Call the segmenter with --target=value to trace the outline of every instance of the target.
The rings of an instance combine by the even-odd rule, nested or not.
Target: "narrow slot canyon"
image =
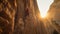
[[[40,7],[38,6],[38,0],[0,0],[0,34],[60,34],[60,0],[55,0],[49,5],[49,8],[47,14],[45,18],[41,18],[43,15],[41,16],[41,11],[44,11],[45,12],[45,10],[47,11],[45,7],[45,10],[42,9],[42,10],[40,9]],[[45,1],[44,2],[45,2]],[[41,3],[42,4],[42,3]],[[42,6],[42,5],[41,5]]]

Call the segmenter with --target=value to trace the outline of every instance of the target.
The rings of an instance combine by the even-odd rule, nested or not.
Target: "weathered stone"
[[[54,0],[54,2],[52,3],[48,12],[48,18],[51,22],[53,26],[54,29],[60,34],[60,0]]]
[[[11,1],[7,0],[0,0],[0,28],[2,29],[2,33],[0,33],[1,34],[12,34],[14,29],[14,22],[16,9],[16,3],[15,5],[16,1],[17,0],[9,0]]]
[[[44,25],[43,22],[42,23],[40,18],[40,12],[39,12],[39,9],[38,10],[37,1],[36,0],[17,0],[17,12],[16,12],[16,18],[15,18],[15,31],[14,34],[47,34],[46,30]],[[22,19],[22,21],[19,22],[20,19]],[[21,23],[21,25],[18,24]],[[20,29],[23,28],[23,30]],[[22,22],[23,21],[23,23]],[[19,26],[18,26],[19,25]],[[20,27],[19,27],[20,26]]]

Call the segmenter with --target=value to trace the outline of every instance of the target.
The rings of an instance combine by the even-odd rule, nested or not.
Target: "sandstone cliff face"
[[[17,8],[18,6],[17,11],[15,21],[15,30],[14,34],[47,34],[46,30],[45,29],[44,25],[41,21],[40,18],[40,14],[38,9],[36,0],[18,0],[17,3]]]
[[[54,26],[55,26],[54,29],[56,29],[59,33],[60,31],[60,0],[54,0],[54,1],[50,7],[50,8],[48,12],[48,17],[51,21]]]
[[[48,31],[50,29],[46,28],[48,26],[44,26],[46,25],[41,21],[40,14],[37,4],[36,0],[0,0],[0,34],[49,34]],[[52,3],[52,5],[53,5],[53,4]],[[51,11],[52,11],[52,10],[51,9]]]
[[[0,0],[0,34],[12,34],[12,33],[14,29],[14,22],[16,9],[16,0],[11,1],[13,0]]]
[[[40,18],[40,14],[38,9],[36,0],[0,0],[0,34],[45,34],[46,32],[44,25],[41,21]],[[40,26],[40,24],[41,24],[41,25]],[[42,29],[43,28],[45,29]]]

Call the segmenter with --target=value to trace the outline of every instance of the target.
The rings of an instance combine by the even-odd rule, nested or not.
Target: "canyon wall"
[[[36,0],[0,0],[0,34],[47,34],[47,33],[44,26],[43,22],[41,21],[40,14],[37,4]]]
[[[15,20],[15,30],[14,34],[47,34],[47,33],[44,26],[43,22],[41,21],[40,14],[37,4],[37,1],[35,0],[17,0],[17,10]]]
[[[48,18],[51,22],[53,26],[53,30],[54,28],[58,33],[59,31],[59,34],[60,34],[60,4],[60,0],[54,0],[54,2],[52,3],[48,12]]]
[[[16,9],[17,8],[16,4],[16,0],[0,0],[0,34],[12,34],[12,33],[14,30],[14,22]]]
[[[59,26],[59,23],[58,24],[55,24],[55,22],[58,22],[60,17],[59,14],[60,14],[60,11],[59,10],[60,10],[60,2],[59,2],[60,0],[54,0],[54,2],[52,4],[48,12],[48,19],[51,21],[51,23],[53,23],[53,24],[55,27],[52,27],[52,25],[49,25],[49,21],[47,20],[47,23],[45,23],[44,19],[40,18],[41,16],[40,16],[40,13],[37,5],[37,0],[0,0],[0,34],[54,34],[54,33],[56,34],[55,32],[60,32],[60,28],[59,28],[60,26]],[[56,20],[56,21],[55,20]],[[58,21],[57,20],[58,20]]]

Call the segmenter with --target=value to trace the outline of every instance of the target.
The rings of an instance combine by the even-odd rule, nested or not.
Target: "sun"
[[[41,17],[44,18],[45,18],[47,13],[42,13],[44,12],[40,13]]]
[[[40,11],[40,14],[42,18],[45,18],[49,9],[50,5],[52,4],[54,0],[37,0],[37,4]]]

